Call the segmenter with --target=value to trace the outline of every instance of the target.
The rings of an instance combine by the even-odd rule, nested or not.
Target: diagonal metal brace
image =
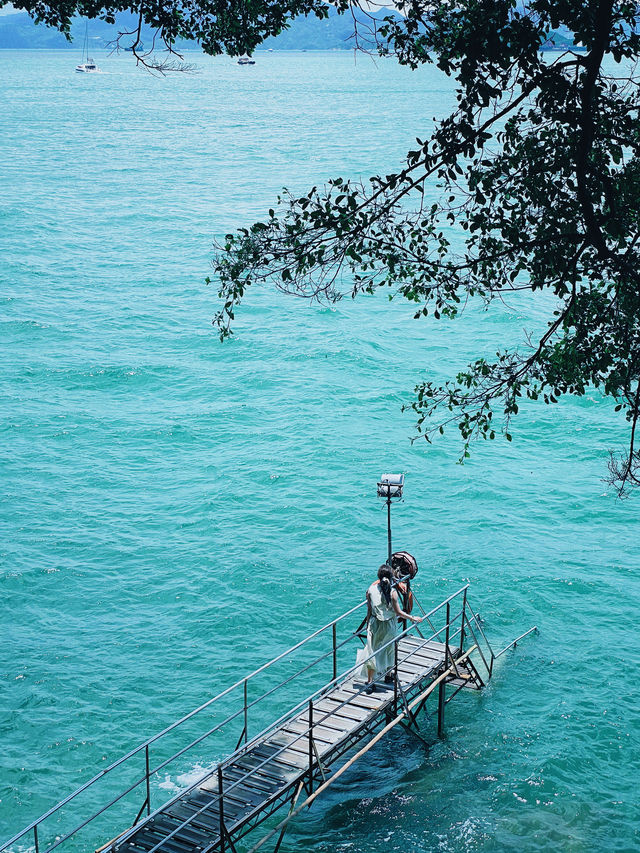
[[[448,645],[446,648],[445,662],[445,666],[447,666],[446,658],[448,657],[455,674],[455,677],[460,678],[460,673],[450,647]]]
[[[419,729],[419,726],[415,717],[410,708],[407,700],[406,695],[400,684],[399,680],[396,674],[396,679],[398,691],[402,700],[403,707],[406,715],[410,722],[409,726],[410,725],[414,725],[416,729]]]
[[[291,815],[295,807],[301,792],[305,786],[302,780],[298,785],[295,793],[292,799],[290,807],[288,814],[288,818]],[[280,847],[284,837],[287,827],[286,823],[282,828],[282,829],[274,849],[274,853],[278,853]]]
[[[224,837],[232,851],[232,853],[237,853],[237,849],[230,835],[228,830],[225,825],[224,830]]]
[[[325,775],[329,772],[329,768],[324,766],[321,760],[319,752],[317,746],[315,738],[312,737],[312,744],[318,767],[322,776],[323,782],[326,782],[327,776]]]

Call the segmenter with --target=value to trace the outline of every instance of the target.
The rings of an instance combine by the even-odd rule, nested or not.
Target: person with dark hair
[[[392,641],[396,635],[397,618],[403,618],[415,623],[423,620],[402,610],[396,590],[392,586],[393,572],[387,564],[383,564],[378,571],[378,579],[367,589],[367,643],[357,659],[363,662],[362,675],[366,676],[367,684],[366,693],[374,692],[374,680],[376,675],[385,675],[385,683],[393,683],[394,647]]]
[[[411,582],[418,572],[418,568],[416,560],[412,555],[405,551],[392,553],[390,562],[396,582],[395,587],[398,592],[400,602],[403,609],[408,613],[412,613],[414,601],[411,589]],[[406,627],[406,623],[402,622],[403,626]]]

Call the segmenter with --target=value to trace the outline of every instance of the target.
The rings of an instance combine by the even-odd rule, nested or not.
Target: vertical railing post
[[[333,659],[333,680],[337,679],[337,641],[336,624],[334,621],[332,628],[332,637]]]
[[[450,634],[450,602],[447,602],[446,607],[446,619],[445,642],[445,669],[448,667],[449,663],[450,652],[449,648]]]
[[[308,735],[308,746],[309,768],[309,794],[311,794],[313,790],[313,704],[312,700],[309,700],[308,707],[309,730]]]
[[[247,699],[248,695],[248,683],[246,678],[244,681],[244,740],[247,744],[248,736],[248,703]]]
[[[147,744],[145,748],[145,765],[146,789],[147,815],[150,815],[151,811],[150,788],[150,774],[149,751],[149,745]]]
[[[225,834],[224,811],[223,786],[223,777],[221,765],[218,765],[218,781],[219,803],[219,823],[220,845],[220,851],[224,853],[225,847]]]
[[[438,704],[438,738],[444,737],[444,719],[446,696],[446,677],[439,683]],[[444,667],[444,671],[448,670],[450,653],[449,647],[450,631],[450,603],[447,601],[446,611],[445,646]]]
[[[467,589],[465,588],[463,596],[462,616],[461,620],[460,641],[460,649],[461,655],[464,651],[465,629],[466,608],[467,598]]]
[[[36,824],[33,829],[34,829],[34,837],[35,853],[39,853],[38,829],[38,825]]]
[[[398,642],[397,638],[394,642],[394,669],[393,673],[394,677],[393,681],[394,687],[394,716],[397,717],[398,711],[397,712],[398,690],[398,677],[399,679],[398,670]]]
[[[445,691],[445,678],[439,683],[438,706],[438,723],[437,727],[438,731],[438,738],[444,738],[444,722],[445,700],[446,696]]]

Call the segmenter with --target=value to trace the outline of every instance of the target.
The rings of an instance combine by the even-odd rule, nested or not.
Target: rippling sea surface
[[[425,723],[430,750],[403,731],[384,740],[292,825],[282,850],[357,853],[449,851],[630,851],[639,849],[637,775],[640,738],[638,625],[640,544],[637,497],[621,503],[604,483],[607,452],[625,442],[624,423],[596,393],[552,407],[528,405],[513,425],[514,441],[478,445],[468,463],[458,467],[456,437],[411,445],[415,420],[401,409],[424,376],[444,376],[541,324],[547,308],[542,297],[485,313],[473,308],[458,322],[414,321],[410,306],[379,295],[329,307],[312,305],[266,290],[253,293],[239,313],[235,339],[220,345],[211,326],[217,292],[206,284],[214,238],[263,215],[283,185],[300,192],[335,175],[367,177],[397,167],[412,142],[453,106],[452,85],[429,67],[416,72],[344,53],[261,53],[253,68],[195,55],[199,74],[158,79],[136,70],[129,56],[97,56],[102,75],[73,74],[77,57],[64,53],[0,52],[0,349],[0,477],[0,841],[6,839],[117,757],[361,599],[386,551],[385,512],[375,495],[375,480],[386,470],[406,471],[406,502],[393,508],[394,544],[416,554],[420,567],[415,592],[428,609],[464,584],[496,649],[535,624],[540,631],[500,659],[492,683],[480,694],[465,691],[447,706],[446,739],[437,741],[432,711]],[[151,787],[155,805],[224,753],[226,739],[156,774]],[[93,843],[105,842],[136,816],[137,802]],[[251,723],[256,732],[272,711],[258,708]]]

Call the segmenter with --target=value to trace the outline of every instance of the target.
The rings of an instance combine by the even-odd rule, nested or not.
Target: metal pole
[[[309,727],[308,749],[309,759],[309,793],[311,794],[313,790],[313,703],[310,699],[308,705]]]
[[[333,657],[333,679],[335,680],[337,677],[337,636],[336,625],[334,621],[332,628]]]
[[[223,790],[223,779],[222,768],[219,764],[218,769],[218,780],[219,802],[219,823],[220,845],[220,851],[224,852],[225,848],[225,836],[224,813]]]
[[[439,684],[438,707],[438,738],[444,738],[444,722],[445,698],[445,682],[444,680]]]
[[[448,666],[448,660],[450,653],[449,649],[450,627],[450,604],[451,603],[447,602],[446,609],[446,619],[445,642],[445,666]]]
[[[398,640],[396,639],[394,643],[394,711],[394,716],[397,716],[398,684]]]
[[[149,744],[145,748],[145,761],[146,789],[147,811],[147,815],[150,815],[151,811],[150,792],[150,775],[149,752]]]
[[[34,835],[35,853],[39,853],[38,831],[38,827],[36,823],[33,828],[34,830]]]
[[[387,507],[388,536],[388,562],[391,566],[392,547],[391,524],[391,503],[390,486],[388,486]]]
[[[247,683],[247,679],[245,679],[244,684],[244,740],[246,744],[248,737],[248,709],[247,694],[248,688]]]
[[[446,696],[446,678],[439,683],[438,704],[438,738],[444,738],[444,719]],[[445,648],[445,657],[444,661],[446,670],[448,666],[450,653],[449,650],[450,624],[450,603],[447,601],[446,613]]]
[[[460,648],[461,654],[464,650],[465,630],[466,607],[467,595],[467,591],[465,588],[463,596],[463,601],[461,622],[460,639]]]
[[[301,792],[303,788],[303,782],[301,781],[298,785],[297,789],[292,800],[288,815],[289,817],[294,810],[298,799]],[[278,853],[287,828],[286,824],[282,828],[278,840],[274,849],[273,853]]]

